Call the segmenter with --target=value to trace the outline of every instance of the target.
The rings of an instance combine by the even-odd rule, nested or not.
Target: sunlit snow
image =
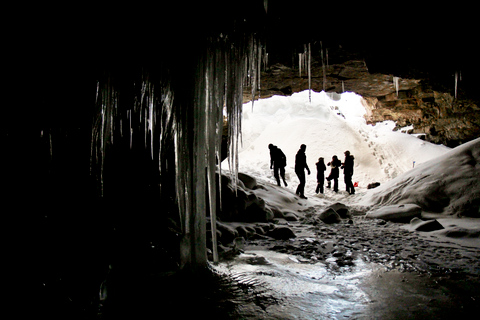
[[[392,120],[368,126],[364,117],[366,110],[362,102],[363,98],[355,93],[347,92],[342,94],[319,92],[312,92],[310,103],[308,90],[307,90],[290,96],[275,96],[255,102],[253,109],[251,103],[244,103],[242,125],[242,143],[239,153],[239,171],[249,174],[259,179],[276,183],[270,168],[268,143],[272,143],[280,148],[287,157],[286,177],[289,184],[288,188],[294,191],[299,183],[294,171],[295,156],[301,144],[307,144],[307,161],[312,174],[307,176],[306,195],[315,195],[316,179],[316,163],[319,157],[324,157],[327,164],[335,154],[343,161],[345,151],[349,150],[355,158],[355,169],[353,181],[358,183],[360,190],[373,182],[385,182],[413,168],[413,166],[438,157],[451,149],[441,145],[435,145],[399,131],[393,131],[395,124]],[[339,187],[340,191],[344,190],[343,176],[341,173]],[[326,176],[331,168],[327,167]]]

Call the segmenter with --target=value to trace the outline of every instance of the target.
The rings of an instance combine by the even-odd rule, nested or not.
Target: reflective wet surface
[[[236,281],[255,288],[249,294],[259,298],[239,303],[236,317],[243,319],[449,319],[454,315],[465,314],[479,310],[479,290],[475,288],[477,279],[454,279],[450,276],[434,277],[423,274],[390,270],[379,264],[366,262],[359,258],[352,265],[333,272],[322,262],[312,264],[303,262],[297,256],[260,249],[247,251],[231,261],[222,263],[216,267],[219,272],[230,276]]]

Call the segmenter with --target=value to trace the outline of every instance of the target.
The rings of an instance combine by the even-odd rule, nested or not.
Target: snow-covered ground
[[[307,144],[306,156],[311,175],[307,177],[306,196],[315,196],[316,178],[316,162],[322,156],[327,164],[335,154],[343,162],[345,150],[349,150],[355,158],[355,169],[353,180],[359,184],[358,192],[365,191],[368,184],[374,182],[386,182],[426,161],[437,158],[448,152],[450,148],[440,145],[435,145],[399,131],[394,132],[395,123],[391,120],[373,126],[366,124],[364,117],[366,110],[362,103],[363,98],[355,93],[332,94],[323,92],[312,92],[310,103],[308,90],[288,96],[275,96],[255,102],[253,108],[251,102],[244,105],[242,124],[242,146],[239,152],[239,171],[253,176],[258,179],[276,183],[270,168],[269,143],[276,145],[287,155],[286,177],[290,190],[295,191],[299,181],[294,171],[295,156],[301,144]],[[327,191],[325,196],[333,199],[345,196],[341,191],[339,195]],[[340,191],[345,190],[342,171],[338,182]],[[329,174],[330,169],[328,166],[325,176]]]

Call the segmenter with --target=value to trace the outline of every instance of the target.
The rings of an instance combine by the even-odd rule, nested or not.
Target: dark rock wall
[[[376,55],[369,55],[361,51],[348,51],[340,46],[327,48],[328,43],[315,42],[312,46],[311,89],[317,91],[337,92],[350,91],[358,93],[364,97],[367,111],[366,121],[373,124],[385,120],[397,121],[398,127],[413,125],[413,133],[424,134],[425,139],[434,143],[441,143],[452,147],[480,136],[480,110],[475,91],[471,89],[473,79],[467,79],[458,72],[457,98],[455,98],[455,82],[454,73],[449,74],[454,69],[450,66],[442,71],[430,71],[433,61],[426,62],[425,52],[419,51],[418,61],[415,62],[415,69],[408,72],[397,66],[388,68],[389,63],[394,63],[394,59],[381,59]],[[299,72],[298,52],[303,52],[302,46],[291,51],[291,61],[285,64],[279,63],[272,64],[262,73],[260,97],[264,98],[274,95],[286,95],[308,89],[308,77],[306,71]],[[394,84],[394,76],[399,77],[398,94]],[[425,63],[423,71],[418,71],[422,61]],[[251,99],[251,95],[244,94],[244,101]],[[362,55],[369,59],[361,59]],[[409,65],[403,65],[408,70]],[[328,65],[326,58],[328,52]],[[404,74],[405,78],[400,77]]]

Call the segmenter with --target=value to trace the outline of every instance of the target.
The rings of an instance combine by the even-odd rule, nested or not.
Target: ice
[[[399,86],[399,79],[401,78],[397,77],[394,76],[393,79],[393,84],[396,91],[396,94],[398,98]]]

